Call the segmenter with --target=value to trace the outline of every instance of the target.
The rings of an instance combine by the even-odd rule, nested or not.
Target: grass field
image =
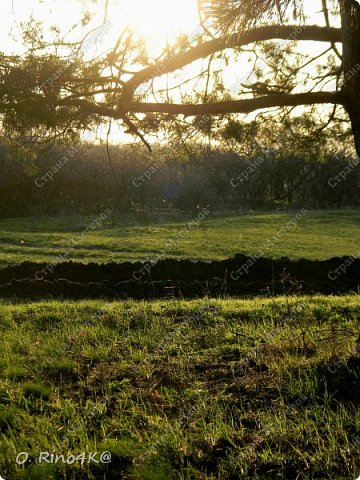
[[[214,300],[151,302],[117,302],[105,304],[99,301],[2,304],[0,311],[1,346],[0,351],[0,473],[5,479],[167,479],[336,479],[355,479],[360,473],[359,361],[353,355],[350,370],[345,363],[350,356],[360,327],[360,296],[344,297],[303,297],[260,298],[253,300]],[[35,463],[41,452],[80,457],[71,464]],[[111,453],[112,461],[108,464],[85,461],[82,452],[98,452],[97,462],[104,451]],[[20,451],[29,454],[29,461],[20,467],[15,462]]]
[[[22,261],[51,261],[59,255],[64,255],[64,259],[85,262],[97,262],[145,260],[153,257],[163,250],[167,258],[222,259],[230,257],[237,253],[255,254],[264,248],[266,241],[276,235],[297,212],[289,213],[244,215],[235,217],[206,217],[197,228],[187,229],[187,222],[149,225],[133,225],[110,217],[97,229],[81,237],[82,233],[97,217],[73,217],[6,219],[0,220],[0,263],[18,263]],[[335,256],[351,255],[358,250],[360,242],[360,211],[311,211],[299,221],[296,228],[287,230],[285,234],[269,248],[264,250],[267,256],[274,257],[287,256],[291,258],[325,259]],[[173,240],[171,247],[167,247],[169,240]]]

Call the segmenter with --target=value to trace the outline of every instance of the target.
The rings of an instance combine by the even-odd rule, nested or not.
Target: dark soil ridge
[[[106,264],[65,262],[50,266],[46,263],[26,262],[0,269],[0,297],[15,296],[37,298],[49,296],[55,297],[86,298],[106,297],[147,299],[151,298],[176,297],[192,298],[208,295],[215,297],[227,294],[233,296],[262,295],[269,290],[275,294],[285,293],[294,281],[292,292],[332,294],[343,294],[352,291],[359,292],[360,280],[360,260],[352,257],[334,258],[322,261],[259,258],[256,262],[253,257],[238,254],[233,258],[221,261],[201,261],[168,259],[162,260],[151,266],[149,263],[131,262]],[[284,287],[283,281],[285,272],[290,275]]]

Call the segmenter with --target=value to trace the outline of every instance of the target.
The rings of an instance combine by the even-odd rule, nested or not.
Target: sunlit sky
[[[99,48],[105,51],[111,48],[125,25],[130,25],[134,28],[143,36],[155,58],[160,51],[180,33],[184,32],[190,35],[199,29],[199,23],[197,7],[197,0],[111,0],[108,15],[110,26]],[[69,30],[80,20],[84,5],[92,12],[92,21],[84,30],[78,26],[67,38],[68,40],[79,39],[90,29],[102,24],[104,16],[103,7],[105,1],[99,0],[95,3],[89,0],[0,0],[0,50],[6,53],[20,53],[24,51],[21,39],[21,23],[27,21],[32,16],[43,23],[45,30],[55,25],[59,27],[61,32]],[[321,0],[305,0],[305,12],[310,19],[310,23],[324,25],[324,19],[321,10]],[[229,85],[235,85],[242,80],[239,76],[239,68],[234,68],[226,71],[225,80],[227,75]],[[313,42],[303,42],[305,50],[314,54],[323,50],[323,45],[319,46]],[[89,53],[96,54],[103,53],[98,51]],[[240,76],[245,76],[242,70]],[[246,68],[245,61],[242,66]]]
[[[151,44],[160,46],[180,32],[191,32],[196,29],[199,24],[197,14],[197,0],[111,0],[109,10],[109,20],[113,26],[111,34],[113,42],[125,24],[129,24],[140,33]],[[83,6],[81,0],[0,0],[1,15],[0,20],[0,29],[1,49],[9,53],[18,52],[22,50],[20,38],[20,23],[28,20],[31,16],[43,22],[45,26],[58,25],[63,32],[67,30],[80,19]],[[89,1],[84,3],[94,15],[92,25],[101,24],[103,19],[103,7],[104,1],[100,0],[95,4]],[[10,38],[10,33],[17,38],[17,42]],[[85,31],[92,27],[85,27]],[[77,35],[80,33],[78,28]]]
[[[199,24],[197,12],[197,0],[110,0],[109,19],[113,25],[111,34],[114,39],[125,24],[130,24],[140,32],[149,43],[162,45],[180,32],[190,33],[197,29]],[[73,0],[0,0],[0,31],[1,49],[9,53],[21,51],[20,32],[20,24],[32,16],[44,22],[45,26],[57,25],[63,30],[69,29],[81,16],[83,2],[91,12],[99,12],[94,17],[94,22],[101,24],[103,17],[103,0],[99,1],[94,5],[91,1]],[[305,11],[311,18],[311,23],[325,24],[321,11],[321,0],[305,0]],[[10,32],[17,38],[17,42],[9,37]]]

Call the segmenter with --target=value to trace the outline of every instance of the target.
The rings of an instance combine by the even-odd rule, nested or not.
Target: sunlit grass
[[[16,305],[2,303],[0,311],[0,471],[4,478],[76,479],[115,478],[153,479],[312,478],[356,478],[360,470],[360,455],[357,440],[360,425],[358,367],[350,371],[345,363],[352,354],[360,325],[360,296],[354,295],[345,297],[301,297],[259,298],[252,300],[213,300],[136,302],[132,301],[106,303],[101,301],[20,303]],[[39,451],[67,455],[110,450],[113,459],[111,464],[35,464]],[[19,452],[28,452],[33,461],[24,467],[16,466],[15,458]]]
[[[123,221],[118,218],[111,218],[95,231],[90,232],[74,247],[70,240],[80,238],[82,232],[94,221],[94,217],[71,217],[8,219],[0,221],[0,263],[18,263],[24,261],[53,261],[58,255],[65,255],[64,259],[85,262],[135,261],[152,258],[165,249],[165,256],[180,259],[186,258],[216,260],[228,258],[238,253],[255,254],[264,249],[267,240],[272,238],[298,212],[288,213],[248,215],[232,217],[207,217],[199,226],[184,234],[180,240],[176,240],[177,236],[186,226],[187,222],[176,222],[161,224],[138,224]],[[264,250],[266,255],[272,257],[287,256],[291,258],[325,259],[336,256],[352,255],[358,251],[360,243],[360,211],[324,211],[322,212],[310,212],[299,221],[296,228],[289,230],[270,248]],[[175,240],[171,247],[165,247],[170,239]]]

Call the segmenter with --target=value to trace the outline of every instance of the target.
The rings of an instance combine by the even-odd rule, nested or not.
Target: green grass
[[[78,239],[84,229],[91,224],[95,217],[73,217],[6,219],[0,220],[0,264],[18,263],[22,261],[51,262],[59,255],[65,254],[64,259],[85,262],[133,261],[151,259],[164,249],[166,257],[182,259],[186,258],[215,260],[228,258],[237,253],[255,254],[264,248],[267,240],[272,238],[297,212],[291,213],[259,214],[228,217],[207,217],[199,226],[185,232],[181,240],[175,239],[186,226],[186,222],[164,224],[138,225],[123,223],[117,219],[109,218],[100,228],[83,236],[79,245],[73,246],[72,239]],[[287,256],[291,258],[325,259],[335,256],[351,255],[358,250],[360,238],[360,211],[318,211],[310,212],[300,220],[296,228],[288,231],[271,247],[263,252],[268,256],[275,257]],[[170,240],[175,240],[170,249],[165,246]]]
[[[236,479],[334,479],[357,478],[360,472],[360,409],[359,359],[351,354],[360,326],[360,295],[343,297],[299,297],[259,298],[252,300],[217,300],[136,302],[132,301],[105,303],[99,301],[22,303],[11,305],[4,302],[0,305],[0,473],[5,479],[167,479],[231,480]],[[41,451],[67,456],[102,451],[111,452],[112,461],[109,465],[76,461],[72,465],[35,463]],[[18,467],[15,460],[19,452],[28,452],[32,462]],[[352,356],[352,365],[345,362]]]

